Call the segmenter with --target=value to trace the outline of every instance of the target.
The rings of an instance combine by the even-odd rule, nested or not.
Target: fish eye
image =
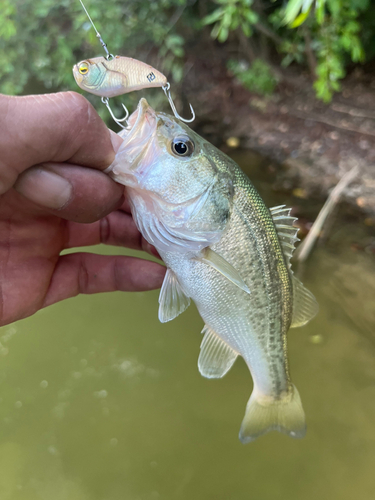
[[[173,139],[172,144],[172,152],[178,156],[186,157],[191,156],[194,151],[194,144],[189,138],[185,137],[177,137]]]
[[[88,73],[89,69],[88,64],[86,63],[81,63],[78,69],[80,74],[82,75],[86,75]]]

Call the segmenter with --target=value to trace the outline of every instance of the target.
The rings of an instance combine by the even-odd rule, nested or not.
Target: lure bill
[[[167,77],[151,66],[141,61],[129,57],[119,56],[117,55],[112,58],[98,57],[81,61],[73,67],[73,74],[76,82],[81,89],[98,96],[110,98],[146,88],[163,87],[167,85]]]

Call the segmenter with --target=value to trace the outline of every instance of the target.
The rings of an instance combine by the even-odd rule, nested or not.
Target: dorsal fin
[[[207,378],[221,378],[227,373],[234,363],[238,355],[235,351],[222,340],[218,336],[215,332],[206,325],[201,332],[205,335],[200,346],[201,351],[198,360],[198,367],[201,375]]]
[[[190,298],[186,296],[179,283],[175,274],[172,270],[168,269],[167,270],[162,286],[159,297],[159,319],[162,323],[172,320],[185,310],[190,304]]]
[[[297,219],[297,218],[290,216],[291,208],[287,208],[284,204],[270,209],[270,212],[285,256],[287,264],[289,270],[291,270],[290,258],[291,258],[295,248],[295,243],[300,240],[297,236],[298,229],[293,224]]]
[[[283,205],[270,208],[271,215],[275,225],[277,232],[286,260],[290,273],[293,273],[291,269],[290,258],[292,257],[295,242],[300,240],[297,237],[298,228],[294,227],[293,223],[297,218],[290,216],[291,209]],[[293,313],[291,327],[298,327],[306,324],[317,314],[319,307],[313,294],[303,286],[303,284],[296,278],[292,275],[293,295]]]
[[[299,327],[304,325],[310,321],[318,312],[319,308],[318,304],[313,294],[306,288],[303,285],[295,276],[292,277],[293,291],[293,313],[292,317],[291,328],[295,327]]]

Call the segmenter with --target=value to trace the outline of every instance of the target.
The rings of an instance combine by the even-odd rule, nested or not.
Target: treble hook
[[[121,103],[124,109],[126,114],[125,117],[124,117],[120,119],[116,118],[111,109],[109,103],[109,98],[107,97],[102,97],[101,100],[103,104],[105,104],[112,118],[121,128],[126,129],[126,127],[121,123],[124,122],[128,125],[127,120],[129,116],[129,112],[125,105]]]
[[[189,102],[190,109],[192,114],[192,118],[190,119],[185,119],[180,116],[177,111],[170,92],[170,84],[168,81],[167,84],[164,86],[162,88],[169,102],[175,117],[186,123],[190,123],[194,121],[195,117],[195,113],[193,108],[191,104]]]

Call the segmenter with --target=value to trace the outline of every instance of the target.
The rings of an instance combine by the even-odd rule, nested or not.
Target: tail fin
[[[282,399],[278,400],[265,401],[256,396],[253,391],[246,408],[246,412],[241,427],[239,437],[242,443],[246,444],[254,440],[258,437],[272,430],[276,430],[295,438],[303,438],[306,432],[305,416],[299,394],[294,384],[290,393]]]

